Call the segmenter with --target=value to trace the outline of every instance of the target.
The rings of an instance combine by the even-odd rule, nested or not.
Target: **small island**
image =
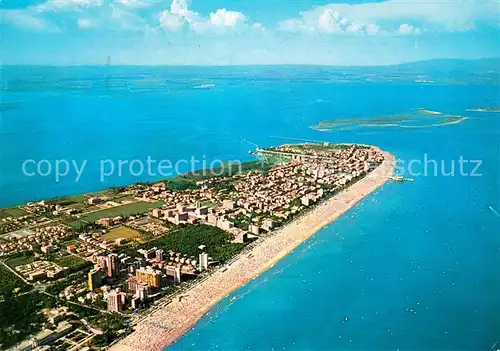
[[[393,128],[423,128],[438,127],[448,125],[459,124],[469,118],[465,116],[443,113],[443,112],[420,108],[410,113],[404,113],[391,115],[387,115],[367,118],[353,118],[349,119],[343,118],[321,121],[317,124],[309,127],[317,131],[330,132],[336,130],[343,131],[358,128],[390,127]]]
[[[150,184],[143,183],[86,194],[35,202],[0,210],[0,328],[0,348],[28,350],[35,346],[49,345],[56,350],[87,347],[94,349],[110,346],[118,350],[161,350],[179,338],[222,298],[266,270],[319,230],[338,217],[391,178],[394,166],[394,156],[373,146],[349,144],[316,143],[312,144],[289,144],[267,148],[258,148],[252,153],[260,159],[243,164],[234,174],[229,167],[215,177],[201,171]]]
[[[487,112],[494,113],[499,113],[500,111],[500,107],[487,107],[485,108],[468,109],[465,111],[472,112],[482,112],[489,113]]]

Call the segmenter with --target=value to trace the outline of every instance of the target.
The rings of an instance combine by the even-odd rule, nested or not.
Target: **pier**
[[[407,178],[403,176],[391,176],[388,178],[396,182],[403,182],[408,181],[412,182],[415,180],[412,178]]]

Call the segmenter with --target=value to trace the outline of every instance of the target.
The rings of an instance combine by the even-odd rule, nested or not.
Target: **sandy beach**
[[[268,269],[306,240],[354,206],[365,197],[383,185],[392,174],[395,163],[394,156],[384,151],[385,160],[381,165],[364,178],[335,196],[322,203],[312,210],[277,231],[251,250],[251,256],[247,252],[234,261],[225,272],[218,271],[185,293],[180,301],[176,299],[140,322],[134,332],[111,347],[111,350],[161,350],[174,342],[195,325],[197,321],[217,303],[227,295]]]

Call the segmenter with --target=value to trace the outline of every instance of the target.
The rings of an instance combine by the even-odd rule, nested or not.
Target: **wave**
[[[211,83],[206,83],[198,85],[197,85],[192,88],[194,89],[212,89],[216,87],[216,85]]]

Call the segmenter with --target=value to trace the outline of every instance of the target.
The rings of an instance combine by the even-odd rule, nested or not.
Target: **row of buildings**
[[[378,149],[354,145],[336,149],[332,148],[309,149],[296,145],[285,145],[268,151],[261,149],[261,153],[279,154],[287,157],[288,161],[274,166],[264,173],[258,170],[222,177],[214,177],[197,182],[199,188],[181,192],[170,190],[161,183],[152,186],[143,193],[143,199],[150,201],[161,200],[167,202],[164,208],[152,210],[151,216],[177,224],[200,222],[216,226],[232,233],[237,241],[244,241],[248,235],[260,235],[262,231],[270,231],[289,219],[304,208],[311,206],[323,198],[343,188],[351,182],[364,176],[383,161],[383,155]],[[200,205],[208,202],[215,205],[210,207]],[[232,189],[228,190],[227,184],[231,184]],[[243,221],[246,225],[242,226]]]
[[[47,278],[60,278],[68,275],[71,270],[67,267],[62,267],[55,263],[50,261],[40,260],[42,261],[35,261],[31,263],[17,266],[14,269],[26,279],[30,281],[36,281],[41,280]]]
[[[26,229],[18,236],[7,242],[0,242],[0,257],[22,252],[27,251],[35,251],[38,249],[49,250],[61,240],[66,238],[71,235],[71,230],[65,225],[60,224],[56,225],[38,228]]]

